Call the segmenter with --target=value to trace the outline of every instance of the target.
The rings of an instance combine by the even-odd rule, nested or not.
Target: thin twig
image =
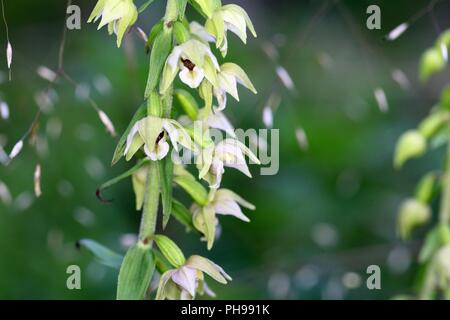
[[[9,31],[8,23],[7,22],[5,12],[4,0],[1,0],[2,14],[2,16],[4,23],[6,31],[6,35],[8,44],[10,44]],[[9,68],[9,81],[11,81],[12,75],[11,68]]]

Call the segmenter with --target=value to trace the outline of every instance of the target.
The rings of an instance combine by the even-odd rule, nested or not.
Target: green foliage
[[[139,243],[138,244],[130,248],[124,258],[119,274],[117,292],[117,300],[141,300],[144,298],[155,268],[155,260],[149,246]]]
[[[87,239],[83,239],[78,241],[78,245],[83,248],[86,248],[90,253],[94,255],[95,259],[101,264],[115,269],[119,269],[122,263],[123,257],[104,246],[93,240]]]

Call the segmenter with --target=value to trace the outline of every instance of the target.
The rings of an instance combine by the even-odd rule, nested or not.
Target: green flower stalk
[[[187,259],[174,241],[162,234],[156,234],[160,220],[164,231],[172,217],[207,243],[207,248],[211,249],[217,236],[218,215],[231,215],[245,222],[251,221],[242,211],[241,207],[254,210],[254,206],[232,191],[221,186],[226,167],[234,168],[252,178],[246,157],[254,164],[261,164],[256,155],[236,138],[232,124],[221,111],[225,110],[228,93],[239,102],[238,83],[256,94],[256,89],[243,69],[235,63],[219,60],[213,52],[218,48],[224,58],[228,50],[227,31],[235,33],[243,42],[247,43],[247,28],[256,37],[253,25],[245,10],[236,5],[222,5],[221,0],[167,0],[165,16],[151,29],[146,47],[150,52],[149,72],[144,97],[146,101],[137,111],[120,140],[114,154],[113,165],[123,157],[130,162],[136,159],[136,165],[121,175],[103,184],[99,191],[131,176],[136,210],[143,210],[137,244],[128,250],[120,267],[117,295],[117,299],[193,299],[199,294],[215,295],[205,282],[205,274],[223,285],[232,279],[221,267],[206,258],[194,254]],[[138,11],[132,0],[99,0],[90,17],[89,22],[100,20],[98,28],[108,25],[108,32],[117,34],[117,44],[119,48],[127,30],[137,21]],[[185,14],[188,3],[205,19],[203,24],[195,21],[189,22]],[[192,203],[186,205],[174,198],[173,187],[179,187],[191,197]],[[157,292],[149,291],[149,285],[155,274],[161,275]],[[213,129],[217,129],[229,136],[221,141],[211,139]],[[194,171],[199,171],[196,178],[184,164],[191,164]],[[194,95],[195,90],[205,104],[200,106]],[[177,88],[176,77],[181,80],[183,88]],[[186,157],[185,152],[189,158],[189,163],[179,162]],[[100,254],[110,250],[92,250]],[[174,119],[174,114],[182,115]],[[178,154],[183,151],[183,158]]]

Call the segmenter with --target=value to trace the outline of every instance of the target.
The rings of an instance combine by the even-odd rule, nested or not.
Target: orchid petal
[[[193,297],[195,297],[196,285],[197,273],[195,269],[187,266],[182,267],[172,274],[172,280],[178,285],[185,290]]]
[[[177,270],[171,270],[167,271],[161,276],[158,287],[156,296],[156,300],[164,300],[166,297],[166,288],[169,281],[171,280],[172,276],[176,271]]]
[[[189,69],[183,66],[182,69],[179,74],[181,81],[187,85],[192,88],[198,88],[203,80],[205,76],[205,73],[203,69],[197,66],[194,67],[193,70],[189,70]]]

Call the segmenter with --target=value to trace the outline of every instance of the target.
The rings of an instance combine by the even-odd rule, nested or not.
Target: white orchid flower
[[[184,265],[177,269],[172,269],[167,271],[161,276],[157,292],[156,299],[161,300],[167,299],[172,300],[176,300],[180,299],[185,300],[190,300],[194,299],[197,293],[203,294],[204,292],[213,294],[207,286],[204,280],[204,274],[206,274],[218,282],[224,284],[233,279],[219,266],[210,260],[200,256],[194,255],[189,258]]]
[[[155,161],[163,159],[168,153],[170,148],[169,144],[166,140],[166,135],[167,135],[174,149],[178,151],[178,144],[184,147],[193,150],[197,150],[189,135],[183,127],[183,126],[173,119],[167,119],[150,116],[148,116],[135,123],[128,135],[124,154],[128,162],[143,145],[145,153],[150,160]]]
[[[227,101],[227,94],[229,94],[239,102],[239,96],[237,86],[238,83],[249,89],[249,90],[255,94],[257,94],[257,91],[249,78],[245,72],[241,67],[236,64],[232,63],[225,63],[220,67],[220,71],[218,74],[218,87],[214,87],[214,94],[216,98],[218,105],[215,109],[216,111],[220,111],[225,109]]]
[[[250,219],[246,216],[243,213],[240,206],[244,207],[250,210],[255,210],[255,206],[245,200],[235,193],[230,190],[226,189],[219,189],[214,194],[214,196],[210,204],[214,209],[216,214],[225,215],[230,215],[235,217],[245,222],[250,222]]]
[[[259,159],[255,156],[253,152],[242,143],[235,139],[229,138],[220,142],[216,145],[211,144],[203,149],[197,159],[197,167],[200,169],[199,178],[207,181],[212,189],[216,189],[219,187],[226,167],[234,168],[240,171],[250,178],[252,177],[247,165],[244,155],[247,155],[252,162],[256,164],[260,164]]]
[[[233,216],[245,222],[250,222],[250,220],[242,211],[241,206],[250,210],[255,210],[255,206],[248,202],[232,191],[227,189],[220,189],[218,190],[211,190],[208,204],[202,207],[196,204],[192,205],[191,210],[193,217],[193,223],[196,229],[204,235],[204,238],[207,242],[208,249],[211,249],[216,238],[219,223],[217,215],[228,215]]]
[[[227,32],[230,31],[237,35],[245,44],[247,41],[247,29],[249,29],[253,36],[257,38],[257,35],[253,25],[246,11],[238,5],[230,4],[222,7],[214,12],[211,18],[207,20],[205,27],[206,31],[215,37],[216,46],[221,52],[224,57],[227,55],[228,47]]]
[[[182,82],[192,88],[198,88],[205,78],[214,86],[218,86],[217,74],[220,68],[216,58],[207,44],[195,39],[191,39],[176,47],[175,47],[167,59],[163,72],[161,81],[160,90],[161,94],[165,93],[173,82],[178,73]]]
[[[101,18],[98,28],[99,29],[106,25],[108,25],[109,34],[115,33],[117,36],[117,46],[120,47],[123,38],[127,29],[133,25],[137,21],[138,15],[138,11],[132,0],[99,0],[92,12],[88,20],[88,23],[96,21]]]

